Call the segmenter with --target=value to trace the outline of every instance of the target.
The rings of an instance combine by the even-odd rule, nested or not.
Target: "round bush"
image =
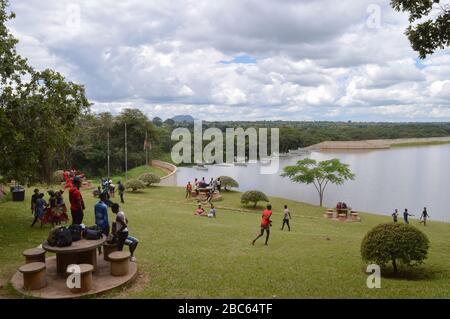
[[[127,189],[131,189],[133,192],[140,189],[144,189],[146,186],[144,182],[140,180],[136,179],[138,180],[130,180],[125,183],[125,188]]]
[[[243,204],[254,203],[253,209],[254,208],[256,208],[258,202],[262,201],[265,202],[269,202],[269,200],[267,196],[262,192],[254,190],[250,191],[248,191],[243,194],[241,198],[241,203]]]
[[[152,184],[156,184],[160,183],[161,180],[160,177],[154,174],[150,173],[144,173],[138,178],[148,186],[151,186]]]
[[[65,181],[64,178],[64,171],[62,170],[58,170],[53,173],[53,181],[56,183],[60,183]]]
[[[391,262],[395,273],[397,273],[397,266],[399,262],[410,267],[422,264],[427,257],[429,245],[429,241],[426,235],[416,228],[406,224],[390,223],[388,224],[382,224],[375,227],[367,233],[362,242],[361,247],[361,254],[364,261],[374,263],[382,267]]]
[[[228,188],[235,188],[239,187],[239,185],[237,181],[232,178],[228,176],[220,176],[221,186],[222,187],[227,191],[228,191]]]

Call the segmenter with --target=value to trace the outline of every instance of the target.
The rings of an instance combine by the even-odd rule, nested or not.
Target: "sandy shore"
[[[399,145],[407,145],[409,144],[413,145],[440,143],[450,143],[450,136],[448,137],[442,137],[420,138],[393,139],[368,140],[356,141],[327,141],[316,144],[309,147],[308,148],[312,150],[343,149],[388,149],[394,146]]]

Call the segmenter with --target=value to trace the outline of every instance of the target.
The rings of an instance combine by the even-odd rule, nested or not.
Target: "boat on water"
[[[305,156],[311,154],[311,151],[309,149],[299,148],[296,150],[289,150],[288,154],[291,156]]]
[[[247,165],[247,163],[243,162],[236,162],[235,161],[234,166],[241,166],[246,167]]]
[[[207,171],[208,171],[208,167],[206,167],[204,163],[198,163],[198,164],[194,166],[194,169],[198,170]]]
[[[233,164],[231,163],[217,163],[219,164],[215,164],[215,166],[222,167],[233,167]]]

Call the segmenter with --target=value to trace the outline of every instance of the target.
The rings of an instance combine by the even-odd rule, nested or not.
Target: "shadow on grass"
[[[398,270],[395,274],[392,266],[386,266],[381,268],[381,274],[382,278],[396,280],[419,281],[423,281],[436,280],[440,278],[446,271],[445,269],[441,269],[430,266],[421,266],[409,267],[402,265],[404,266],[398,266]]]

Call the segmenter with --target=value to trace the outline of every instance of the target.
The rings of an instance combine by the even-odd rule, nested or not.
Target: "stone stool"
[[[117,251],[112,253],[108,256],[110,260],[111,264],[111,275],[114,276],[124,276],[128,274],[129,270],[129,261],[131,254],[128,252],[121,251]]]
[[[33,249],[28,249],[23,252],[23,256],[25,256],[26,262],[26,264],[32,263],[39,262],[45,263],[45,257],[46,251],[42,249],[38,248],[31,248]]]
[[[109,256],[111,253],[117,251],[118,248],[116,243],[114,244],[109,244],[105,242],[105,244],[103,246],[103,257],[105,261],[110,261]]]
[[[352,211],[351,216],[352,221],[359,221],[359,214],[357,212],[353,212]]]
[[[31,263],[24,265],[19,268],[19,272],[23,274],[24,285],[23,286],[25,290],[39,290],[43,288],[47,285],[46,278],[46,267],[45,263],[39,262],[34,262],[36,263]]]
[[[93,279],[92,273],[94,269],[93,265],[87,264],[81,264],[79,265],[70,265],[66,268],[68,269],[78,266],[80,269],[80,287],[75,287],[70,289],[72,293],[84,293],[89,291],[92,289]],[[68,276],[75,274],[73,272],[67,271]]]
[[[347,219],[347,215],[345,214],[338,214],[338,217],[339,221],[346,221]]]

